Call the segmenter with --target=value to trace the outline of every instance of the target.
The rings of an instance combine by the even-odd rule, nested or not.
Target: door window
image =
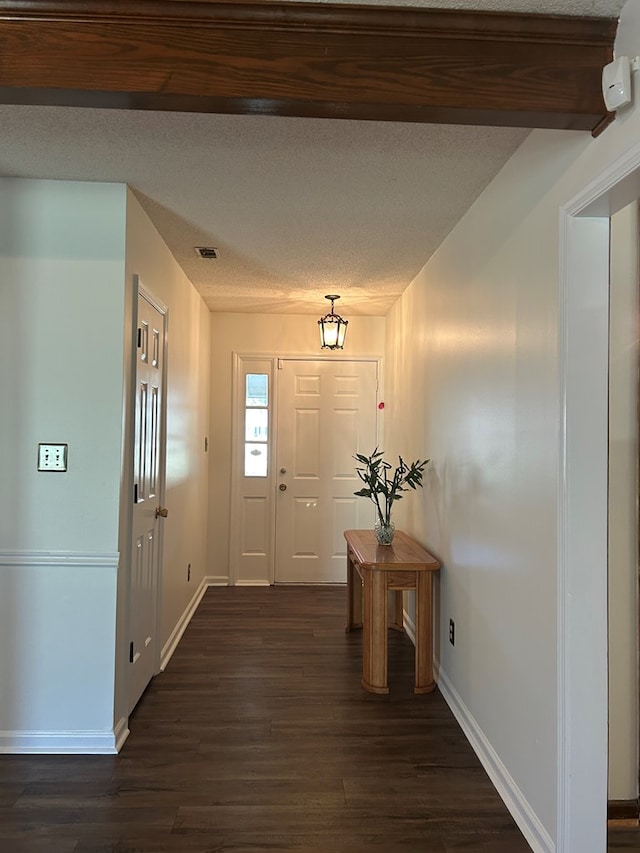
[[[269,374],[261,374],[247,373],[245,387],[244,425],[244,476],[249,477],[268,477],[268,434],[269,412]]]

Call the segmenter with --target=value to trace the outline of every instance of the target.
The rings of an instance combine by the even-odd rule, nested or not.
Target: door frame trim
[[[608,367],[609,231],[611,215],[640,197],[640,145],[635,145],[601,172],[586,187],[560,208],[559,243],[558,376],[559,388],[558,506],[557,639],[557,817],[556,842],[558,853],[598,851],[606,848],[607,818],[608,693],[607,576]]]

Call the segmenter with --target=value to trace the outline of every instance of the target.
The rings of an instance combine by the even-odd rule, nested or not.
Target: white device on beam
[[[626,56],[621,56],[604,67],[602,75],[602,90],[606,108],[610,111],[615,111],[631,103],[632,99],[631,71],[637,71],[640,67],[640,57],[636,57],[632,60]]]

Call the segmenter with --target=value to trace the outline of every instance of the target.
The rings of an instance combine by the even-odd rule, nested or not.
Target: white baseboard
[[[130,733],[130,729],[128,727],[128,718],[122,717],[119,721],[114,730],[115,746],[116,752],[120,752],[124,744]]]
[[[453,713],[492,782],[534,853],[555,853],[556,846],[488,740],[442,669],[436,666],[439,689]]]
[[[555,853],[556,846],[475,720],[437,661],[434,661],[434,675],[440,691],[453,713],[493,784],[532,849],[536,853]],[[415,647],[415,622],[404,610],[403,619],[405,630]]]
[[[229,576],[207,576],[205,579],[207,586],[229,586]]]
[[[119,748],[115,732],[83,731],[0,731],[0,754],[116,754]]]
[[[190,621],[205,593],[209,585],[207,578],[204,578],[195,593],[173,630],[169,638],[161,651],[160,671],[164,671],[179,643]]]
[[[267,581],[261,579],[259,580],[240,580],[236,581],[235,586],[249,586],[251,587],[268,586],[272,585]]]

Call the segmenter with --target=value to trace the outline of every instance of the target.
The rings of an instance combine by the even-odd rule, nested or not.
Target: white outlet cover
[[[610,111],[615,111],[631,103],[631,64],[628,56],[622,56],[605,66],[602,75],[602,90],[606,108]]]
[[[52,471],[63,472],[67,471],[68,444],[64,443],[49,444],[41,443],[38,446],[38,471]]]

